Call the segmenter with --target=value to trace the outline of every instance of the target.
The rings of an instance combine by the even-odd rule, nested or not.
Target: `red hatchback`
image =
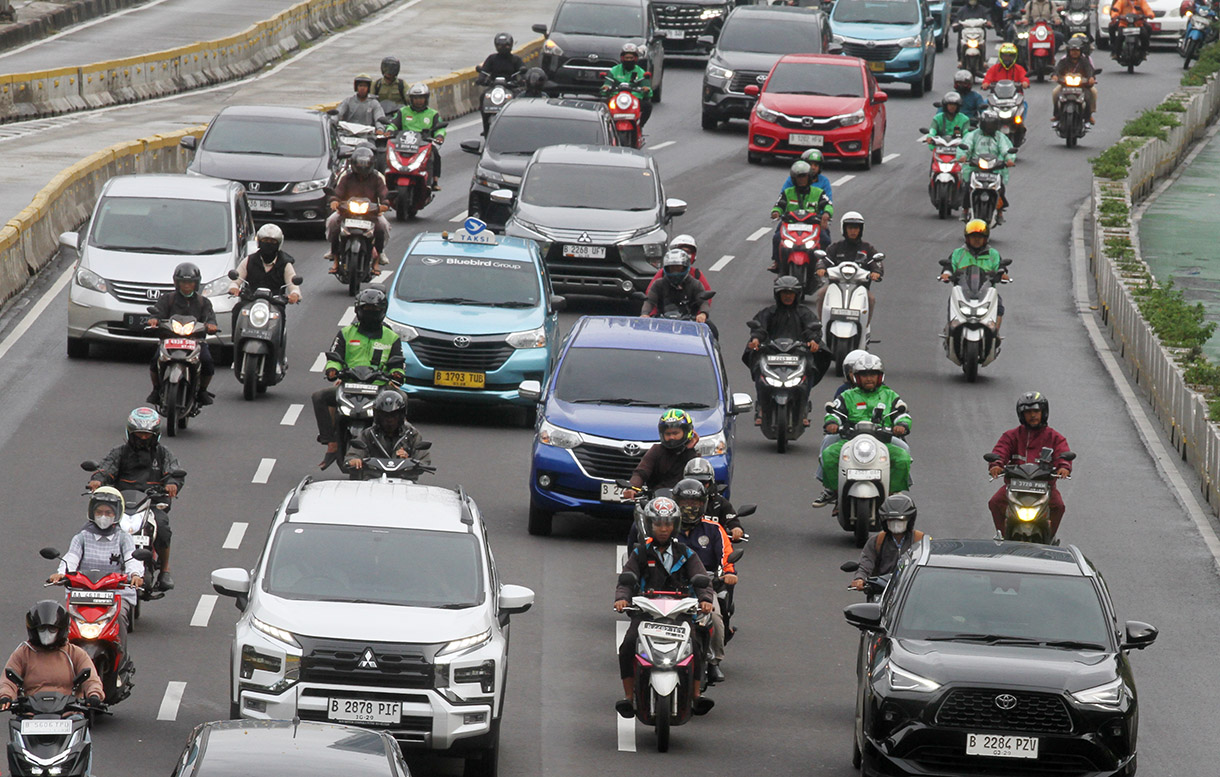
[[[826,158],[861,162],[866,169],[882,161],[886,121],[886,93],[881,91],[861,58],[836,55],[795,54],[782,57],[773,67],[762,87],[752,85],[745,88],[745,94],[758,97],[749,121],[748,161],[759,164],[765,156],[794,157],[811,148],[819,148]]]

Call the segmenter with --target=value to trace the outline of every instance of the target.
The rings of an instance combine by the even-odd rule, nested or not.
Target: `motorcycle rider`
[[[999,461],[989,463],[989,473],[992,478],[1001,477],[1005,465],[1015,456],[1021,456],[1028,462],[1036,461],[1043,448],[1052,448],[1055,456],[1053,467],[1058,478],[1070,476],[1072,463],[1062,458],[1062,454],[1070,450],[1067,440],[1062,434],[1048,426],[1049,414],[1049,402],[1041,392],[1031,391],[1023,394],[1017,399],[1016,408],[1019,425],[1003,433],[992,450],[994,454],[1000,457]],[[1006,486],[1002,485],[988,502],[996,531],[1003,531],[1007,504]],[[1052,480],[1051,485],[1049,510],[1052,536],[1056,533],[1065,511],[1065,503],[1057,488],[1056,480]]]
[[[986,98],[973,90],[974,82],[974,76],[970,71],[963,69],[956,71],[954,78],[954,89],[961,97],[961,110],[971,122],[975,121],[988,105]]]
[[[943,97],[941,103],[941,109],[934,117],[927,132],[929,149],[935,149],[935,145],[930,138],[937,137],[952,139],[962,137],[970,131],[970,117],[963,111],[963,97],[958,91],[948,91]]]
[[[431,138],[433,148],[430,156],[431,164],[431,189],[435,192],[440,191],[441,163],[440,149],[444,142],[447,132],[447,123],[436,109],[429,107],[430,90],[426,83],[417,83],[408,90],[408,103],[399,110],[390,120],[386,128],[387,132],[392,133],[408,130],[418,132]]]
[[[351,441],[346,455],[348,468],[363,469],[363,458],[410,458],[425,464],[430,463],[430,452],[416,450],[423,440],[422,435],[415,426],[407,421],[408,400],[406,396],[398,389],[388,388],[378,394],[373,404],[373,424]]]
[[[325,223],[326,238],[330,244],[330,253],[325,257],[331,261],[330,274],[337,274],[339,267],[340,244],[342,215],[339,211],[343,203],[352,198],[367,198],[377,210],[374,215],[373,259],[372,276],[380,275],[381,256],[390,227],[383,214],[389,209],[388,200],[389,194],[384,176],[374,168],[374,151],[365,147],[359,147],[353,152],[349,169],[341,175],[329,200],[329,206],[332,211]],[[398,207],[406,207],[400,203]]]
[[[1020,89],[1026,89],[1031,85],[1025,68],[1017,62],[1018,50],[1014,43],[1007,42],[1000,45],[998,49],[996,63],[991,66],[986,73],[982,85],[983,90],[990,89],[998,82],[1004,80],[1012,80]]]
[[[896,439],[887,445],[890,456],[890,493],[909,490],[909,476],[912,460],[909,450],[898,438],[905,437],[911,429],[911,419],[906,404],[894,390],[884,383],[884,371],[881,359],[871,353],[858,359],[853,373],[855,385],[834,399],[824,419],[824,429],[827,434],[837,434],[841,427],[872,419],[874,408],[881,404],[887,412],[882,417],[881,426],[892,431]],[[839,453],[846,441],[841,440],[828,446],[822,454],[823,472],[822,482],[827,490],[837,495]]]
[[[714,574],[719,570],[724,584],[729,587],[736,585],[738,578],[734,565],[728,558],[732,550],[731,541],[723,526],[719,522],[707,519],[708,497],[704,486],[697,480],[685,478],[676,484],[673,490],[673,499],[678,505],[681,517],[679,530],[676,539],[692,549],[709,572]],[[723,682],[726,678],[720,666],[725,654],[726,629],[719,597],[714,597],[710,638],[711,657],[708,661],[707,676],[710,683]]]
[[[217,319],[210,299],[198,292],[201,281],[201,272],[198,266],[190,262],[183,262],[176,266],[173,275],[174,290],[162,292],[154,305],[147,323],[147,328],[156,329],[162,321],[176,315],[192,316],[203,325],[208,336],[218,332]],[[214,364],[207,340],[200,342],[200,384],[197,390],[197,401],[200,406],[212,405],[214,396],[207,390],[215,371]],[[158,364],[158,353],[155,349],[149,371],[153,387],[145,401],[157,406],[160,401],[161,385]]]
[[[954,17],[955,29],[960,29],[957,25],[967,20],[974,19],[979,19],[987,22],[987,26],[992,26],[991,19],[991,11],[977,0],[967,0],[966,4],[959,7]],[[964,68],[965,64],[963,60],[963,47],[959,36],[957,68]]]
[[[824,278],[827,274],[827,270],[844,262],[860,262],[862,268],[869,272],[867,283],[870,315],[870,320],[875,318],[876,308],[875,297],[871,289],[872,282],[881,280],[884,274],[884,261],[873,245],[863,240],[864,218],[859,212],[851,211],[841,216],[841,231],[845,237],[828,248],[825,256],[818,259],[816,273],[819,278]],[[821,311],[827,286],[824,282],[814,294],[812,307],[816,311]],[[862,262],[858,256],[862,251],[866,257]]]
[[[782,225],[784,216],[799,210],[814,211],[820,215],[820,223],[822,234],[828,230],[831,217],[834,211],[833,203],[825,191],[814,183],[813,164],[799,159],[791,165],[789,179],[791,183],[782,190],[778,199],[771,211],[771,220],[779,220]],[[774,272],[778,272],[779,248],[778,236],[773,244],[772,266],[768,269]]]
[[[696,458],[687,462],[683,474],[683,478],[692,478],[703,485],[708,498],[706,513],[708,517],[720,523],[726,530],[734,541],[742,539],[746,533],[734,506],[720,491],[715,479],[715,471],[711,463],[703,458]]]
[[[495,36],[494,41],[495,52],[487,57],[482,64],[475,68],[478,75],[476,83],[481,86],[486,86],[492,83],[494,79],[502,77],[507,79],[511,82],[525,73],[526,69],[523,59],[512,53],[514,39],[509,33],[501,32]]]
[[[1127,14],[1135,14],[1142,15],[1146,18],[1140,25],[1140,36],[1141,48],[1146,52],[1150,46],[1151,26],[1146,22],[1154,17],[1154,13],[1147,0],[1116,0],[1110,7],[1110,16],[1111,20],[1108,29],[1112,57],[1117,60],[1119,29],[1128,25],[1121,17]]]
[[[820,321],[815,311],[800,301],[800,295],[803,290],[801,282],[792,276],[780,276],[773,284],[774,304],[757,312],[752,320],[758,323],[758,327],[751,330],[750,338],[742,355],[742,361],[750,370],[752,379],[758,384],[761,357],[759,352],[763,343],[774,339],[787,338],[805,342],[811,354],[817,354],[821,348],[822,329]],[[806,359],[807,374],[816,372],[819,379],[825,365],[810,355]],[[803,383],[804,391],[801,401],[807,403],[809,390],[818,380],[809,379]],[[755,410],[755,426],[761,426],[762,421],[761,396]]]
[[[1052,0],[1028,0],[1025,6],[1013,23],[1009,27],[1008,35],[1010,40],[1015,39],[1017,28],[1028,30],[1037,22],[1046,21],[1052,26],[1056,48],[1063,47],[1063,35],[1061,30],[1062,18]]]
[[[650,284],[641,311],[641,316],[649,317],[662,314],[669,305],[679,307],[687,314],[693,314],[693,320],[702,323],[708,323],[708,312],[704,309],[706,302],[698,297],[704,292],[703,284],[694,278],[690,271],[688,253],[679,249],[670,249],[665,255],[662,265],[663,281]]]
[[[240,262],[236,268],[237,278],[230,284],[229,295],[242,297],[248,301],[258,289],[266,289],[273,294],[279,294],[282,286],[287,295],[288,303],[293,304],[300,302],[300,288],[292,281],[296,274],[293,257],[282,249],[284,237],[281,227],[267,222],[256,233],[258,249]],[[286,358],[286,327],[281,327],[281,341],[279,345],[281,359]],[[235,306],[232,315],[232,329],[235,333],[242,306]],[[242,280],[245,284],[243,292]]]
[[[695,266],[695,256],[699,251],[699,245],[693,236],[682,234],[669,241],[669,251],[677,249],[686,253],[687,260],[686,265],[690,270],[691,277],[698,281],[705,291],[712,291],[712,285],[707,278],[707,274]],[[652,287],[665,275],[665,267],[660,267],[649,282],[647,291],[652,291]],[[703,303],[703,307],[708,308],[712,306],[712,300]]]
[[[836,390],[831,401],[826,402],[825,411],[829,413],[835,400],[845,391],[855,386],[854,378],[855,368],[860,358],[867,355],[868,351],[861,349],[855,349],[844,357],[842,366],[843,382]],[[822,455],[829,446],[843,439],[836,430],[835,434],[824,433],[820,448],[815,472],[815,476],[820,482],[823,472]],[[837,496],[834,491],[824,489],[822,494],[815,498],[810,505],[816,509],[835,502]]]
[[[371,366],[389,374],[393,382],[400,383],[404,376],[402,369],[402,342],[395,331],[383,323],[389,305],[385,292],[376,287],[365,287],[355,297],[355,322],[339,330],[329,349],[343,357],[343,361],[348,367]],[[339,372],[343,365],[335,361],[328,361],[324,368],[324,377],[334,385],[315,391],[311,398],[318,430],[318,441],[327,447],[326,456],[319,466],[324,470],[339,457],[336,426],[337,400],[335,388],[340,385]]]
[[[973,219],[967,222],[964,229],[965,245],[954,250],[948,258],[940,262],[943,269],[940,279],[944,282],[951,282],[958,272],[968,266],[977,266],[990,273],[1000,271],[1002,258],[997,250],[989,246],[989,230],[986,222],[979,219]],[[998,312],[994,328],[995,334],[999,333],[1004,313],[1003,297],[997,296]],[[1003,280],[1008,278],[1006,270],[1002,275]]]
[[[672,408],[664,411],[658,422],[660,442],[652,445],[633,470],[630,480],[632,487],[624,490],[623,497],[629,500],[635,498],[640,491],[646,489],[651,492],[664,488],[671,488],[682,478],[687,463],[701,455],[696,448],[700,437],[695,431],[693,419],[685,409]]]
[[[630,91],[640,100],[641,115],[640,120],[641,129],[645,126],[652,112],[652,99],[651,76],[639,65],[640,47],[629,41],[622,45],[620,52],[620,63],[609,70],[605,77],[600,94],[605,98],[617,91],[620,84],[625,83],[631,85]]]
[[[101,707],[104,691],[95,666],[87,653],[79,646],[68,642],[69,616],[64,606],[58,601],[43,600],[34,604],[26,613],[25,620],[27,639],[14,650],[6,663],[4,676],[0,678],[0,711],[7,710],[19,695],[34,696],[41,693],[58,693],[66,695],[74,693],[73,680],[85,669],[90,670],[90,675],[82,684],[78,693],[90,706]],[[21,678],[24,686],[19,688],[8,677],[9,669]]]
[[[822,171],[823,155],[819,149],[809,149],[802,153],[799,159],[808,163],[811,171],[812,185],[822,189],[829,201],[833,204],[833,195],[831,183]],[[781,222],[776,225],[772,238],[772,257],[774,263],[777,259],[779,250]],[[819,237],[820,247],[824,249],[830,245],[830,226],[828,221],[821,231]],[[780,190],[781,195],[794,184],[790,173],[786,178]],[[769,269],[774,272],[778,268],[776,263]]]
[[[80,532],[73,537],[68,550],[60,560],[58,570],[48,578],[48,583],[57,583],[65,579],[69,571],[99,571],[105,573],[126,573],[132,586],[121,589],[121,600],[119,640],[122,653],[129,658],[127,650],[127,637],[130,627],[132,611],[136,603],[137,589],[143,586],[143,563],[133,557],[136,548],[132,536],[120,527],[119,520],[124,515],[125,503],[122,494],[114,487],[104,486],[92,492],[88,505],[88,521]]]
[[[530,98],[543,98],[547,97],[546,88],[549,82],[546,73],[542,68],[534,67],[527,70],[523,79],[523,90],[520,96]]]
[[[630,603],[630,597],[652,590],[689,591],[698,598],[700,613],[713,613],[715,596],[711,585],[695,588],[691,582],[694,577],[709,574],[698,555],[673,535],[680,512],[677,504],[669,497],[656,497],[645,506],[644,511],[650,537],[630,549],[623,571],[634,573],[640,581],[636,587],[620,584],[616,587],[614,609],[621,613]],[[642,617],[632,614],[630,625],[619,648],[619,663],[624,695],[615,705],[616,710],[624,719],[635,716],[633,668],[637,635]],[[694,698],[692,704],[694,715],[704,715],[715,705],[712,700],[701,695],[700,682],[695,682],[691,691]],[[705,650],[698,644],[694,653],[696,679],[702,677]]]
[[[380,102],[387,102],[395,104],[400,108],[408,102],[405,82],[398,78],[400,71],[400,62],[398,58],[391,56],[386,56],[381,62],[380,71],[382,76],[373,83],[371,93],[374,98]]]
[[[924,533],[913,528],[917,517],[916,505],[908,493],[898,492],[890,494],[878,510],[878,517],[886,528],[869,538],[862,551],[857,571],[849,587],[862,591],[868,578],[892,574],[897,567],[899,558],[916,543],[924,538]]]
[[[338,107],[337,120],[373,126],[376,126],[385,119],[385,113],[378,99],[370,95],[373,81],[370,76],[362,73],[356,76],[353,83],[355,93],[342,101]]]
[[[160,415],[151,407],[137,407],[131,411],[126,422],[125,442],[109,451],[91,477],[87,487],[92,493],[104,486],[114,486],[120,489],[145,491],[152,486],[161,486],[171,499],[176,498],[183,484],[182,479],[173,474],[180,469],[176,456],[166,447],[160,444],[162,423]],[[167,512],[154,506],[154,518],[156,525],[156,539],[154,545],[160,569],[156,587],[163,591],[171,590],[174,586],[169,567],[172,533]]]
[[[1075,74],[1081,76],[1087,107],[1086,121],[1091,128],[1095,124],[1097,96],[1095,68],[1085,54],[1086,42],[1083,38],[1074,37],[1067,42],[1066,55],[1057,65],[1051,78],[1056,83],[1052,91],[1053,111],[1052,128],[1057,127],[1060,116],[1060,95],[1064,86],[1064,77],[1069,74]]]
[[[988,110],[980,116],[979,128],[966,135],[964,144],[958,149],[957,158],[962,161],[962,180],[967,186],[974,171],[974,162],[981,154],[991,154],[995,156],[999,165],[999,172],[1001,183],[996,213],[996,225],[1003,224],[1004,211],[1010,203],[1007,197],[1008,168],[1014,166],[1016,152],[1007,136],[999,131],[1001,121],[994,111]],[[962,207],[962,219],[967,222],[970,218],[970,202],[964,201]]]

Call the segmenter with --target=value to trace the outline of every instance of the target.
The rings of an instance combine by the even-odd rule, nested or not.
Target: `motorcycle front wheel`
[[[411,205],[413,201],[413,187],[409,184],[400,183],[397,188],[395,213],[397,221],[404,222],[408,220],[414,213],[411,209]]]
[[[175,384],[172,390],[163,391],[164,398],[163,400],[164,414],[166,418],[166,429],[169,436],[172,437],[176,436],[178,427],[179,410],[177,393]]]
[[[1189,68],[1193,59],[1197,56],[1199,47],[1199,39],[1193,38],[1187,41],[1184,53],[1184,62],[1183,67],[1184,69]]]
[[[263,367],[263,355],[243,355],[243,362],[244,375],[243,384],[243,398],[247,401],[253,401],[257,395],[258,379]]]
[[[671,710],[669,698],[660,699],[653,693],[653,698],[656,703],[654,715],[654,727],[656,735],[658,752],[667,752],[669,748],[671,723]]]
[[[852,505],[854,522],[854,539],[857,548],[863,548],[867,541],[870,528],[874,521],[875,500],[871,498],[853,498]]]
[[[788,443],[788,428],[786,414],[784,412],[785,418],[781,419],[777,417],[775,421],[776,433],[776,448],[778,453],[782,454],[786,452]]]
[[[975,382],[977,378],[981,354],[981,344],[977,341],[967,341],[962,343],[961,350],[961,362],[963,371],[967,381],[971,383]]]

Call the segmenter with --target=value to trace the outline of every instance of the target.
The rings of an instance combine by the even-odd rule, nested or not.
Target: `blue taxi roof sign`
[[[462,229],[456,230],[452,233],[442,233],[442,237],[450,242],[489,245],[495,245],[497,241],[494,233],[487,229],[487,224],[476,217],[469,217],[464,220]]]

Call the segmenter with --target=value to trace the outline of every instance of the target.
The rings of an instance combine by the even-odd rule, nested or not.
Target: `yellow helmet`
[[[965,226],[965,234],[968,238],[972,234],[982,234],[985,238],[989,236],[989,229],[987,223],[980,219],[971,219]]]
[[[1008,42],[1001,44],[998,50],[998,56],[1000,60],[1006,67],[1010,66],[1015,62],[1018,55],[1018,50],[1015,44]]]

